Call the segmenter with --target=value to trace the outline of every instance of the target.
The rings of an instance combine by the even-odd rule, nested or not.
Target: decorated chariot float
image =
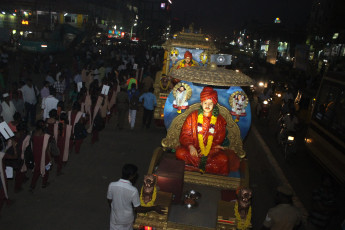
[[[176,80],[172,78],[171,74],[172,70],[192,66],[208,66],[211,54],[215,54],[217,50],[214,43],[204,34],[201,31],[195,32],[192,24],[188,29],[184,29],[180,32],[174,35],[172,39],[167,40],[163,45],[165,50],[163,66],[162,70],[157,72],[155,77],[154,90],[157,100],[157,106],[155,109],[154,114],[155,124],[163,126],[164,116],[164,107],[167,97],[172,89],[176,85]]]
[[[244,230],[251,228],[251,192],[248,188],[249,182],[246,154],[243,148],[243,141],[249,130],[251,123],[251,112],[248,97],[240,86],[247,86],[253,84],[251,79],[242,73],[218,67],[213,63],[208,66],[195,66],[188,68],[176,68],[171,73],[172,77],[179,80],[166,97],[164,109],[164,121],[167,131],[167,135],[162,141],[162,146],[157,148],[153,154],[141,193],[141,202],[143,206],[159,205],[165,208],[165,214],[159,214],[155,212],[143,213],[138,213],[134,226],[138,229],[238,229]]]

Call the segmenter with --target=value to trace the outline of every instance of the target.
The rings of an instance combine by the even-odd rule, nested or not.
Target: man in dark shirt
[[[121,89],[117,96],[116,101],[116,103],[118,111],[118,122],[117,127],[121,130],[123,129],[125,121],[125,118],[129,108],[129,101],[127,91],[127,87],[128,86],[125,85],[121,86]]]

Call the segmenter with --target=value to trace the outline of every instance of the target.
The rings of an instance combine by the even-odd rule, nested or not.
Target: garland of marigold
[[[246,218],[245,219],[245,220],[241,218],[241,217],[238,211],[238,202],[236,202],[234,207],[234,211],[236,220],[237,228],[239,230],[247,230],[249,228],[251,220],[252,210],[250,205]]]
[[[211,149],[213,141],[215,129],[215,125],[217,121],[218,113],[219,115],[219,110],[217,106],[215,106],[212,113],[210,124],[209,133],[210,133],[208,137],[206,147],[205,147],[203,139],[203,135],[200,132],[202,131],[203,117],[203,110],[201,106],[199,110],[198,111],[198,121],[197,119],[198,124],[197,128],[199,145],[201,151],[202,157],[199,164],[199,168],[201,172],[205,171],[206,164],[208,155]]]
[[[151,201],[150,201],[147,203],[144,202],[143,197],[143,187],[141,188],[140,199],[141,206],[146,207],[151,207],[153,206],[156,199],[157,194],[157,190],[155,185],[154,188],[152,197]]]
[[[160,82],[160,88],[165,91],[166,90],[169,88],[170,82],[169,80],[168,83],[166,87],[167,88],[164,88],[161,81]]]

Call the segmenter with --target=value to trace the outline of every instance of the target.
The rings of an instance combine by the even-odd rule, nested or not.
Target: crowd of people
[[[7,139],[1,135],[0,170],[0,211],[5,203],[10,203],[7,179],[14,178],[14,192],[17,193],[23,190],[23,184],[31,178],[29,190],[33,193],[40,177],[42,177],[41,187],[45,189],[49,184],[49,174],[56,170],[56,176],[63,175],[63,169],[68,161],[70,152],[78,154],[85,138],[90,134],[92,145],[99,140],[99,134],[105,127],[112,117],[117,116],[117,126],[120,131],[125,128],[127,113],[129,127],[133,130],[135,126],[136,114],[141,101],[144,106],[144,126],[149,129],[156,101],[153,92],[153,81],[152,77],[159,68],[157,55],[149,52],[144,52],[145,55],[140,55],[139,48],[130,46],[112,47],[107,55],[92,51],[95,45],[91,43],[76,52],[71,66],[61,67],[54,61],[55,57],[50,54],[38,69],[44,69],[45,74],[38,70],[41,79],[31,79],[28,73],[19,77],[19,82],[5,82],[11,87],[3,87],[0,110],[2,124],[10,129],[14,135]],[[39,81],[43,81],[41,90],[33,83]]]

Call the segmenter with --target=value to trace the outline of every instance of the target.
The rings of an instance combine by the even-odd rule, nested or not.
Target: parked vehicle
[[[345,118],[344,114],[345,108],[345,76],[344,72],[328,72],[323,78],[320,84],[319,90],[314,102],[313,103],[313,110],[311,114],[311,117],[305,140],[306,145],[310,152],[320,163],[324,167],[341,183],[345,183]]]

